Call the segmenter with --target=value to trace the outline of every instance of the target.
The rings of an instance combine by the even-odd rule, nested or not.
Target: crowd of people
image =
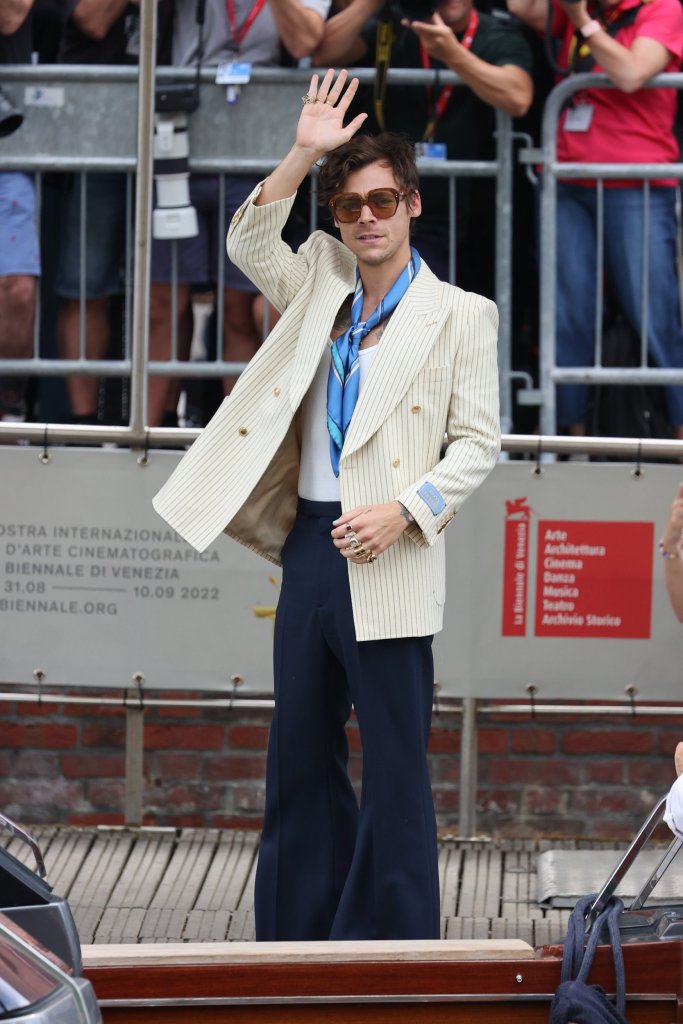
[[[563,112],[558,128],[558,158],[563,161],[663,163],[677,162],[676,89],[643,89],[653,74],[678,70],[683,54],[683,11],[678,0],[600,0],[595,10],[584,0],[554,0],[552,25],[546,0],[439,0],[432,14],[427,3],[397,5],[377,0],[158,0],[158,63],[190,68],[240,59],[257,66],[286,64],[451,69],[465,85],[361,87],[350,112],[371,111],[362,131],[399,130],[429,157],[471,161],[491,159],[495,152],[495,114],[498,109],[516,120],[515,126],[538,138],[539,114],[557,71],[603,70],[618,88],[583,90]],[[649,361],[662,368],[683,367],[683,333],[676,257],[678,180],[662,175],[643,189],[641,180],[607,180],[602,190],[591,180],[560,181],[558,193],[557,362],[561,367],[593,365],[596,342],[597,223],[604,222],[604,273],[607,310],[623,319],[634,338],[645,337]],[[60,357],[104,359],[120,346],[124,255],[130,207],[124,174],[62,175],[57,187],[45,190],[57,239],[50,274],[43,259],[43,289],[49,289],[54,303],[40,302],[44,320],[54,308],[54,346]],[[278,316],[226,255],[221,276],[215,259],[232,215],[257,182],[252,176],[227,176],[222,194],[217,176],[192,174],[188,194],[198,216],[198,234],[175,243],[155,238],[151,258],[149,358],[160,362],[171,357],[173,336],[178,358],[187,360],[196,326],[196,297],[208,295],[215,306],[220,302],[223,334],[215,349],[228,362],[246,363],[261,344],[264,322],[272,327]],[[128,64],[137,62],[139,0],[0,0],[0,65],[36,61],[84,64]],[[33,177],[27,173],[0,173],[0,419],[35,418],[37,394],[24,378],[2,375],[2,359],[29,358],[35,346],[37,297],[41,266]],[[450,229],[448,179],[436,176],[422,184],[422,212],[413,240],[425,262],[444,280],[453,266],[458,286],[494,297],[494,182],[485,178],[458,178],[454,232]],[[513,365],[534,373],[538,345],[536,196],[520,166],[514,179]],[[103,384],[97,376],[71,375],[61,415],[37,416],[88,424],[101,421]],[[558,426],[574,435],[594,431],[587,385],[558,387]],[[151,426],[177,424],[181,380],[154,375],[148,390],[148,421]],[[667,387],[665,421],[671,436],[683,438],[683,387]],[[210,392],[199,398],[198,426],[209,417],[221,395]],[[290,220],[291,240],[296,243],[303,205],[301,195]],[[540,40],[547,27],[556,40],[551,70],[551,52]],[[528,431],[536,428],[527,410],[515,427]],[[225,378],[221,391],[228,394],[235,380]]]

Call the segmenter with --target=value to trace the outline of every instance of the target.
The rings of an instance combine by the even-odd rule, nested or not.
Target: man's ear
[[[408,206],[410,217],[416,217],[420,216],[422,209],[421,198],[419,190],[415,190],[408,198]]]

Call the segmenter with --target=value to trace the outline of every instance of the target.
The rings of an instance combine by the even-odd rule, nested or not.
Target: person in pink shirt
[[[637,334],[646,322],[649,357],[655,365],[665,368],[683,367],[683,335],[676,268],[676,180],[662,176],[644,187],[642,179],[604,181],[604,267],[597,266],[598,191],[592,180],[559,180],[557,196],[557,365],[562,366],[591,366],[595,358],[596,280],[604,268],[610,293]],[[679,160],[679,148],[673,129],[677,99],[675,88],[642,88],[655,74],[679,71],[683,52],[683,9],[679,0],[603,0],[593,9],[586,1],[555,0],[554,34],[560,39],[559,63],[573,72],[604,72],[617,88],[589,88],[576,93],[558,122],[557,157],[559,162],[642,163],[671,163]],[[577,436],[586,432],[588,385],[563,385],[557,391],[558,424]],[[508,0],[509,10],[540,31],[545,25],[548,0]],[[683,438],[683,387],[666,388],[669,418],[679,438]],[[643,249],[648,251],[647,300],[645,303]]]

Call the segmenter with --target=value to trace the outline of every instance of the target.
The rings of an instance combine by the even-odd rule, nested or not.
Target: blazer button
[[[275,397],[279,397],[281,393],[281,388],[276,386],[273,390],[273,393]]]
[[[401,459],[397,458],[393,460],[392,464],[393,468],[398,468],[400,465],[400,460]]]
[[[410,409],[411,413],[418,413],[422,411],[422,407],[419,405],[415,405]]]
[[[248,428],[245,426],[241,426],[238,431],[238,433],[242,436],[246,436],[248,433]]]

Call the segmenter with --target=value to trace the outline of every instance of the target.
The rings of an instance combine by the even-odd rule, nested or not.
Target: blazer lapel
[[[441,283],[423,262],[422,267],[391,318],[360,393],[344,443],[342,458],[361,447],[375,432],[395,407],[423,365],[449,311],[448,306],[441,307]]]

